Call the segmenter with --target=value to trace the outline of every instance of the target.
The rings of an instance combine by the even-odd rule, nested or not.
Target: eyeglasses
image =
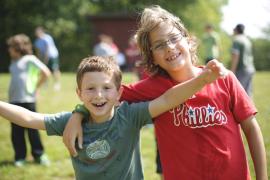
[[[149,49],[152,51],[162,51],[167,48],[167,47],[169,44],[174,45],[182,40],[183,36],[180,34],[179,34],[169,37],[169,39],[165,41],[158,43],[154,45]]]

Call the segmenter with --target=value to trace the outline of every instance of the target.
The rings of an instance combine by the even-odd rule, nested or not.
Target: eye
[[[112,86],[106,85],[108,86],[104,86],[104,89],[107,90],[112,89]]]
[[[162,42],[158,44],[153,47],[154,50],[162,49],[166,46],[166,42]]]
[[[176,43],[182,38],[178,35],[176,36],[174,36],[170,38],[170,42],[172,43]]]
[[[169,40],[173,43],[176,43],[178,41],[178,37],[173,37]]]

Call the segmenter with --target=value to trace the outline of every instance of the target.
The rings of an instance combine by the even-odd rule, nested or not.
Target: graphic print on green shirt
[[[27,76],[26,87],[27,93],[31,94],[35,92],[36,88],[38,82],[40,69],[36,67],[33,63],[29,63],[27,72]]]

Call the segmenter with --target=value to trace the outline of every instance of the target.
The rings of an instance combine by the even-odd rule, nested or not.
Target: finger
[[[206,66],[207,67],[211,67],[211,66],[216,64],[220,62],[215,59],[213,59],[207,63]]]
[[[63,135],[62,139],[64,143],[70,154],[71,156],[72,154],[72,153],[70,149],[70,143],[69,145],[70,140],[70,136],[68,132],[67,134],[67,127],[66,127],[63,133]]]
[[[223,77],[227,76],[228,72],[228,70],[222,65],[224,64],[220,64],[218,67],[218,71],[220,76]]]
[[[83,140],[82,135],[83,137],[81,130],[78,134],[78,145],[80,149],[83,149],[82,144],[83,144]]]
[[[213,62],[209,63],[206,67],[206,69],[211,69],[213,71],[218,71],[219,66],[220,67],[219,63],[216,62]]]
[[[222,69],[224,70],[220,71],[220,73],[219,73],[222,78],[224,78],[228,75],[229,71],[226,69]]]
[[[77,156],[77,152],[75,146],[75,138],[70,138],[70,139],[67,144],[67,147],[69,151],[71,156],[76,157]]]
[[[63,134],[62,140],[67,149],[68,149],[68,141],[69,137],[68,134],[65,133],[65,130]]]
[[[75,153],[74,152],[71,147],[72,147],[69,142],[69,138],[70,139],[68,135],[64,135],[63,134],[63,142],[68,150],[70,155],[73,156],[74,156]],[[64,137],[65,136],[65,139]]]

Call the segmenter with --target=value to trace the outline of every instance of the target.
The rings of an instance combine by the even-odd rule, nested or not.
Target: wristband
[[[81,114],[85,117],[89,117],[90,114],[89,113],[88,108],[87,110],[83,104],[78,104],[74,107],[76,108],[71,112],[74,113],[76,112]]]

